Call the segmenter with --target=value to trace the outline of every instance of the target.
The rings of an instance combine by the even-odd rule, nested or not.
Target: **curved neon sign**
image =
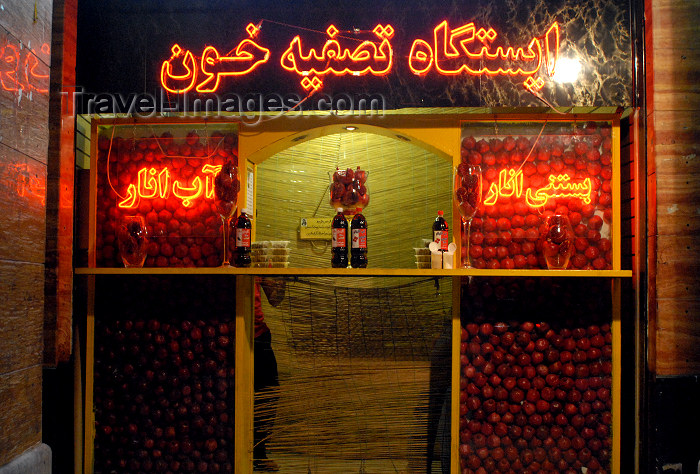
[[[317,78],[330,74],[338,76],[346,75],[359,76],[370,74],[377,76],[382,76],[388,74],[392,68],[394,55],[392,46],[389,40],[394,36],[394,28],[390,25],[383,26],[378,23],[372,31],[380,41],[379,43],[367,40],[363,41],[354,48],[342,47],[337,39],[339,31],[334,25],[330,25],[325,31],[330,37],[318,51],[311,47],[305,54],[300,36],[295,36],[288,47],[282,54],[280,61],[282,68],[303,77],[302,86],[307,90],[312,89],[317,90],[322,87],[322,80]]]
[[[409,67],[414,74],[419,75],[427,74],[433,66],[439,74],[449,76],[462,74],[496,76],[527,76],[523,83],[525,87],[535,92],[539,91],[545,84],[541,77],[534,78],[544,62],[548,76],[553,75],[559,52],[559,26],[555,21],[542,38],[533,37],[526,46],[517,48],[497,46],[493,50],[490,43],[496,39],[497,33],[491,28],[477,28],[472,22],[451,30],[446,20],[436,26],[433,31],[433,43],[418,38],[413,42],[409,56]]]
[[[478,27],[472,22],[451,29],[446,19],[434,27],[431,41],[419,38],[413,40],[408,57],[408,67],[414,74],[422,76],[434,69],[438,75],[453,76],[457,75],[523,77],[523,86],[535,94],[545,85],[540,70],[550,77],[554,74],[560,47],[560,27],[555,21],[542,36],[534,36],[522,47],[492,45],[499,35],[493,28]],[[374,37],[366,40],[342,35],[338,28],[331,24],[326,30],[327,40],[318,48],[307,48],[300,35],[295,36],[280,56],[279,63],[282,68],[301,77],[300,83],[305,90],[314,92],[323,87],[323,80],[327,75],[341,76],[388,75],[394,67],[395,49],[391,42],[395,32],[393,25],[377,24],[371,31]],[[230,76],[244,76],[269,61],[271,51],[253,40],[259,32],[259,25],[250,24],[245,28],[250,35],[224,56],[214,46],[206,46],[200,59],[177,44],[172,46],[170,58],[162,63],[159,80],[164,89],[175,94],[183,94],[194,89],[200,93],[211,93],[217,91],[223,78]],[[352,34],[356,35],[370,31],[352,30]]]
[[[260,30],[250,22],[246,29],[250,37],[239,42],[237,46],[227,54],[221,55],[214,46],[206,46],[199,62],[192,52],[184,49],[178,43],[171,47],[172,56],[161,64],[160,81],[163,88],[169,92],[176,94],[184,94],[194,89],[200,93],[209,93],[214,92],[218,89],[222,78],[228,76],[242,76],[248,74],[267,61],[270,56],[270,50],[261,46],[252,40]]]
[[[212,165],[208,164],[201,167],[200,174],[193,178],[189,186],[177,180],[172,180],[168,168],[159,169],[155,167],[142,168],[137,174],[137,182],[129,184],[127,188],[127,195],[116,205],[120,208],[127,209],[137,207],[142,199],[168,198],[172,194],[181,200],[183,207],[192,207],[194,201],[202,197],[209,200],[214,199],[214,178],[220,172],[222,165]]]

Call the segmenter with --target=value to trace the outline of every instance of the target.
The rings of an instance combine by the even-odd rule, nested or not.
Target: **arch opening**
[[[402,122],[396,122],[396,126],[388,127],[356,122],[341,122],[313,127],[302,127],[306,122],[302,119],[284,121],[284,126],[280,127],[276,124],[263,124],[262,130],[256,129],[244,129],[240,131],[240,152],[242,156],[254,163],[258,164],[263,162],[270,157],[292,146],[329,135],[369,133],[412,144],[429,152],[443,159],[451,162],[454,157],[452,138],[458,142],[459,138],[459,126],[456,122],[453,127],[430,127],[426,128],[414,127],[407,128],[401,126]]]
[[[360,168],[368,172],[366,184],[370,202],[362,212],[368,221],[368,249],[371,268],[416,268],[414,248],[426,245],[424,240],[432,237],[431,226],[438,210],[444,210],[447,222],[452,222],[451,186],[452,162],[409,141],[369,132],[357,131],[326,134],[310,139],[306,139],[271,156],[257,166],[256,219],[256,240],[287,240],[291,241],[290,267],[330,267],[330,233],[327,239],[303,240],[298,236],[302,218],[324,218],[330,221],[336,212],[330,201],[330,188],[333,172],[338,168],[342,170]]]

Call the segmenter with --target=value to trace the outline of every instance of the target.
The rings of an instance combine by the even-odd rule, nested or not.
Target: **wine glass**
[[[465,268],[473,268],[469,252],[471,223],[473,218],[477,212],[482,200],[482,175],[480,166],[466,163],[462,163],[454,169],[454,198],[462,219],[462,227],[467,226],[467,252],[466,250],[467,262]]]
[[[117,241],[120,254],[125,267],[128,268],[139,268],[143,266],[147,253],[147,230],[144,217],[139,215],[133,216],[126,216],[121,220],[117,234]]]
[[[222,167],[220,171],[216,176],[214,182],[215,200],[215,204],[222,221],[223,233],[223,256],[222,267],[230,266],[227,250],[227,244],[230,221],[237,209],[238,192],[240,191],[240,182],[238,176],[238,170],[235,164],[229,160]]]
[[[574,247],[573,243],[574,237],[573,231],[571,225],[567,216],[556,214],[547,218],[547,232],[544,238],[543,247],[543,254],[547,263],[548,269],[566,269],[570,259],[574,251]]]

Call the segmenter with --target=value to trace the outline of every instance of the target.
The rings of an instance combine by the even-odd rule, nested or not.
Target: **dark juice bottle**
[[[367,222],[365,218],[361,213],[362,209],[357,207],[357,211],[351,222],[351,264],[352,268],[367,268]]]
[[[434,242],[438,243],[441,251],[448,251],[449,239],[448,225],[443,216],[444,214],[442,210],[439,210],[436,219],[435,219],[432,227],[433,231],[433,238]]]
[[[347,240],[348,224],[346,219],[342,212],[342,208],[339,208],[337,213],[332,222],[332,255],[331,264],[333,268],[347,268],[348,264],[348,251]]]
[[[251,264],[251,233],[252,225],[250,220],[244,212],[241,212],[235,223],[235,249],[234,262],[236,267],[249,267]]]

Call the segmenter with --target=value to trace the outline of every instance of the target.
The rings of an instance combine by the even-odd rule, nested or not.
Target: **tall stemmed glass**
[[[133,216],[124,216],[120,224],[117,234],[117,241],[120,254],[125,267],[128,268],[132,267],[137,268],[142,267],[147,256],[148,234],[144,217],[139,215]]]
[[[454,169],[454,198],[460,214],[462,218],[462,228],[466,223],[467,229],[467,247],[466,251],[467,261],[465,268],[473,268],[469,251],[471,223],[473,218],[477,212],[482,200],[482,175],[480,166],[466,163],[462,163]]]
[[[238,176],[238,167],[230,160],[224,164],[214,180],[215,202],[217,210],[222,220],[223,234],[223,256],[222,267],[230,266],[227,250],[228,233],[230,225],[230,221],[237,209],[237,204],[238,194],[240,190],[240,182]]]
[[[547,227],[547,232],[544,238],[543,247],[543,252],[547,265],[549,269],[567,269],[571,257],[575,251],[574,244],[574,234],[571,225],[567,216],[556,214],[548,217],[546,225]]]

